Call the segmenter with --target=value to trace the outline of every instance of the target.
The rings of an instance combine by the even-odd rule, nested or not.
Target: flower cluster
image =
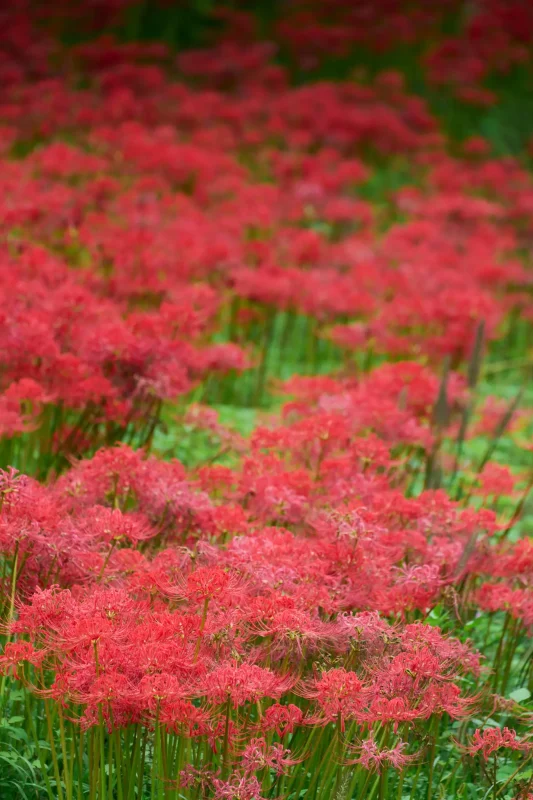
[[[484,136],[462,137],[435,112],[441,99],[473,116],[499,101],[491,86],[532,64],[533,13],[522,0],[463,3],[441,0],[424,9],[406,0],[294,2],[264,18],[239,7],[213,9],[200,46],[174,52],[169,43],[124,42],[105,33],[126,24],[131,34],[149,9],[131,0],[98,0],[78,5],[55,0],[46,12],[23,0],[0,13],[0,671],[0,757],[17,773],[16,754],[1,751],[23,709],[28,729],[16,737],[37,800],[185,800],[347,800],[404,797],[459,797],[466,787],[497,798],[530,797],[528,707],[533,680],[529,639],[533,626],[533,547],[526,530],[531,476],[529,388],[503,392],[498,376],[530,369],[533,183],[525,154],[502,157]],[[425,93],[387,60],[394,49],[407,50]],[[182,11],[158,0],[153,18],[169,19],[166,42],[182,24]],[[354,49],[381,63],[379,70],[358,69]],[[87,41],[66,46],[72,26],[88,31]],[[324,79],[321,69],[340,70],[341,80]],[[204,20],[203,3],[189,16]]]

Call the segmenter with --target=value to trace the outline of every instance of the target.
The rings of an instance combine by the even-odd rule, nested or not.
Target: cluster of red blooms
[[[429,607],[446,582],[434,561],[453,568],[470,522],[444,498],[436,498],[431,512],[426,498],[400,511],[398,492],[380,494],[387,507],[348,512],[339,517],[317,510],[289,530],[266,525],[269,510],[241,502],[243,534],[235,535],[235,514],[226,524],[234,534],[225,546],[213,546],[213,520],[229,509],[188,486],[179,466],[142,458],[139,454],[120,447],[79,465],[47,490],[23,476],[4,475],[2,487],[2,546],[14,548],[21,594],[31,591],[33,582],[67,585],[35,590],[27,604],[21,604],[9,631],[24,638],[7,644],[0,660],[2,668],[27,681],[27,665],[54,673],[53,683],[32,688],[64,706],[80,706],[82,726],[98,725],[102,714],[110,727],[154,723],[189,738],[205,737],[215,751],[224,741],[233,754],[235,773],[229,784],[214,775],[208,778],[222,799],[225,785],[257,786],[254,773],[266,768],[282,773],[298,763],[281,744],[267,745],[265,736],[306,735],[318,726],[337,725],[344,734],[353,723],[366,728],[388,723],[406,732],[433,715],[468,716],[477,701],[461,690],[462,674],[480,671],[479,657],[466,645],[442,635],[438,628],[420,623],[393,625],[369,609],[400,610]],[[384,760],[399,769],[410,760],[401,736],[392,748],[380,750],[372,739],[362,741],[359,763],[378,769]],[[244,466],[239,496],[253,493]],[[200,778],[189,770],[181,779],[184,787]],[[383,580],[383,593],[370,595],[370,585]],[[240,741],[254,735],[241,752]],[[414,563],[405,565],[407,548]]]
[[[529,174],[516,161],[492,157],[484,140],[469,141],[461,154],[451,157],[437,123],[422,100],[409,94],[398,72],[381,72],[373,83],[327,82],[291,87],[287,71],[272,64],[273,47],[260,41],[242,50],[235,43],[248,29],[242,14],[231,15],[222,46],[181,54],[176,65],[164,45],[119,45],[105,38],[70,50],[68,69],[54,67],[62,58],[37,27],[33,30],[24,4],[5,15],[5,47],[0,52],[2,83],[0,99],[1,188],[0,228],[8,241],[0,253],[2,371],[0,405],[0,428],[7,437],[32,428],[44,407],[60,405],[64,411],[92,406],[94,418],[126,425],[158,402],[185,394],[198,378],[214,371],[235,373],[254,363],[245,352],[274,313],[289,312],[311,318],[313,336],[326,336],[349,355],[364,348],[380,354],[440,359],[448,354],[456,366],[469,354],[480,319],[489,340],[498,334],[509,309],[527,307],[530,276],[515,254],[530,239],[533,188]],[[409,156],[407,185],[393,189],[383,210],[363,198],[381,158]],[[335,10],[348,42],[378,25],[378,4],[358,7],[348,28],[352,4],[338,3]],[[517,33],[498,3],[485,3],[467,30],[503,16],[497,32],[511,41]],[[296,7],[280,27],[307,38]],[[412,18],[413,36],[432,24],[433,13]],[[489,54],[503,51],[477,35]],[[313,8],[316,25],[330,4]],[[386,19],[393,22],[403,11],[401,6]]]
[[[264,772],[295,781],[318,728],[341,732],[344,767],[361,767],[371,773],[402,769],[418,758],[412,743],[420,739],[419,726],[434,718],[472,719],[484,699],[467,688],[464,677],[486,674],[481,654],[433,625],[408,621],[446,603],[461,613],[506,610],[527,630],[533,623],[533,548],[528,540],[503,545],[497,537],[502,528],[493,512],[460,506],[441,491],[426,491],[415,498],[405,497],[404,447],[416,444],[439,385],[429,372],[412,368],[409,400],[395,436],[389,428],[363,433],[345,410],[354,387],[342,392],[332,379],[292,380],[293,393],[300,385],[304,414],[274,428],[257,428],[248,443],[216,424],[212,414],[192,408],[188,419],[213,431],[241,459],[236,467],[206,465],[188,471],[177,461],[166,462],[124,446],[100,450],[93,458],[80,461],[48,486],[11,470],[1,475],[0,549],[17,578],[16,619],[9,625],[10,638],[0,657],[0,670],[22,681],[27,689],[67,710],[88,731],[104,722],[112,731],[134,725],[160,728],[187,741],[204,742],[231,765],[231,775],[200,765],[183,767],[175,783],[182,788],[209,790],[214,798],[260,798]],[[529,752],[532,746],[505,728],[477,731],[465,752],[487,758],[501,748]],[[512,474],[494,466],[482,474],[480,493],[514,489]],[[371,392],[373,383],[398,394],[403,389],[393,366],[373,372],[364,391]],[[457,608],[460,586],[471,585],[461,611]],[[459,402],[465,388],[452,382],[451,396]],[[392,734],[385,747],[378,733],[385,726]],[[405,413],[416,433],[409,440]],[[296,401],[287,413],[298,414]]]
[[[187,557],[178,548],[198,553],[209,563],[259,576],[264,589],[278,590],[300,602],[336,613],[355,608],[393,613],[430,609],[447,585],[463,577],[462,571],[475,569],[497,578],[528,571],[528,543],[487,550],[489,539],[504,527],[493,510],[464,507],[439,490],[429,489],[416,497],[406,497],[411,479],[410,460],[434,447],[430,418],[440,384],[430,371],[412,363],[381,366],[357,383],[324,378],[293,378],[286,386],[295,399],[286,405],[283,422],[256,427],[248,441],[218,423],[215,411],[191,406],[185,421],[213,437],[216,452],[224,452],[235,465],[205,463],[188,470],[177,460],[165,461],[125,446],[100,449],[93,458],[81,460],[48,486],[12,470],[3,474],[0,486],[1,510],[0,542],[3,555],[11,561],[16,551],[24,564],[18,579],[25,592],[53,582],[65,586],[117,578],[130,570],[162,581],[167,570]],[[488,463],[472,490],[475,495],[513,494],[518,478],[507,469]],[[450,408],[465,402],[466,390],[459,375],[450,375],[448,390]],[[464,564],[463,556],[472,535],[478,532],[477,549]],[[481,602],[489,602],[486,587]]]
[[[271,714],[277,726],[339,722],[414,721],[442,711],[457,717],[468,712],[471,702],[452,679],[459,668],[479,672],[479,658],[463,645],[422,624],[389,625],[377,612],[408,618],[416,610],[426,613],[468,576],[482,584],[488,577],[495,582],[473,591],[472,602],[494,611],[503,601],[528,627],[532,623],[530,589],[510,590],[507,578],[530,574],[532,561],[527,542],[503,547],[490,541],[501,528],[493,511],[460,507],[440,491],[425,491],[416,498],[405,498],[400,456],[391,453],[399,442],[418,444],[420,420],[431,397],[431,381],[412,374],[412,400],[391,443],[391,431],[362,435],[351,414],[336,411],[319,411],[275,428],[257,428],[238,467],[204,466],[188,473],[178,461],[164,462],[124,446],[100,451],[47,486],[12,471],[2,476],[1,546],[4,558],[17,564],[20,596],[31,596],[27,605],[21,605],[10,631],[29,635],[31,642],[7,644],[3,665],[54,663],[57,676],[48,696],[83,704],[86,725],[95,721],[98,705],[107,700],[117,724],[153,713],[159,696],[158,718],[172,726],[189,724],[188,731],[220,731],[220,718],[191,705],[195,696],[223,709],[228,696],[235,707],[294,695],[314,701],[282,723],[268,706],[257,732],[267,731]],[[310,661],[323,662],[324,669],[313,676],[306,674]],[[387,367],[371,376],[369,383],[387,380]],[[321,397],[335,406],[341,401],[332,394]],[[416,434],[409,439],[409,421]]]
[[[530,56],[529,47],[533,38],[533,13],[527,0],[482,0],[467,6],[455,0],[443,0],[429,4],[416,4],[387,0],[352,3],[348,0],[313,1],[301,0],[292,4],[293,14],[286,14],[276,29],[280,39],[303,69],[314,69],[324,57],[347,57],[355,46],[367,48],[381,55],[397,47],[410,47],[419,50],[426,79],[437,86],[448,85],[456,88],[459,99],[475,104],[486,105],[496,102],[495,95],[483,87],[483,79],[494,73],[504,73],[517,64],[527,63]],[[454,35],[443,36],[442,29],[446,20],[458,14],[462,16],[461,25]]]
[[[225,36],[210,48],[173,55],[166,45],[120,44],[106,37],[63,51],[33,18],[22,0],[0,14],[0,255],[0,444],[8,469],[0,470],[0,585],[7,642],[0,656],[0,670],[79,721],[83,730],[139,725],[156,734],[162,728],[218,755],[212,770],[204,759],[187,765],[177,756],[178,786],[218,800],[260,800],[267,774],[281,784],[298,771],[317,729],[328,729],[339,764],[381,773],[415,761],[414,740],[428,719],[469,720],[487,699],[471,688],[487,674],[482,653],[421,619],[442,606],[458,617],[507,611],[515,634],[533,627],[533,544],[507,536],[510,525],[483,501],[516,494],[517,476],[488,459],[466,487],[475,504],[452,499],[428,471],[425,488],[416,484],[422,462],[457,472],[457,456],[442,441],[519,429],[525,415],[491,398],[474,408],[471,377],[464,368],[479,361],[479,344],[501,338],[511,316],[530,317],[531,274],[523,254],[532,240],[533,180],[517,159],[492,157],[487,141],[474,137],[452,153],[427,103],[409,93],[401,74],[391,69],[368,79],[290,85],[290,71],[276,63],[276,46],[257,37],[250,13],[221,11]],[[274,333],[311,369],[318,349],[328,346],[344,369],[335,375],[294,376],[272,387],[286,398],[280,416],[257,425],[248,439],[223,426],[212,408],[189,404],[179,421],[210,439],[215,455],[194,467],[148,454],[163,410],[201,385],[206,390],[221,377],[255,369],[263,375]],[[417,11],[402,2],[323,2],[293,3],[272,35],[300,71],[312,70],[326,54],[347,55],[355,43],[388,48],[391,38],[409,46],[436,32],[455,0]],[[428,81],[449,83],[468,102],[490,103],[483,77],[525,61],[533,33],[530,5],[487,0],[475,4],[460,33],[419,55]],[[501,748],[530,752],[530,744],[505,727],[476,731],[465,752],[487,758]],[[405,179],[376,200],[372,193],[387,160]],[[101,21],[119,19],[130,2],[93,0]],[[445,381],[436,375],[445,360]]]
[[[201,340],[217,310],[218,302],[214,291],[207,286],[187,285],[175,301],[168,299],[155,311],[127,310],[125,305],[111,299],[97,285],[97,277],[92,274],[81,281],[64,262],[39,247],[22,243],[10,254],[7,248],[1,253],[0,292],[2,307],[0,330],[3,350],[0,407],[0,434],[8,437],[22,432],[39,423],[41,412],[47,406],[61,406],[63,413],[94,407],[97,419],[125,421],[147,413],[147,405],[163,400],[172,400],[190,390],[192,382],[208,373],[241,368],[246,364],[241,350],[232,344],[201,344]]]
[[[413,3],[408,0],[360,0],[355,4],[349,0],[294,0],[284,7],[282,16],[271,24],[271,36],[303,74],[317,70],[325,60],[343,60],[353,55],[354,48],[363,48],[386,59],[387,52],[400,48],[413,48],[420,60],[420,68],[428,82],[438,87],[446,86],[455,89],[457,98],[474,105],[485,106],[496,102],[496,95],[484,85],[485,78],[508,73],[515,65],[529,64],[531,43],[533,39],[533,13],[529,0],[482,0],[466,5],[459,0],[436,0],[430,5]],[[231,7],[214,8],[213,15],[223,26],[223,38],[209,54],[200,51],[188,53],[180,60],[180,66],[187,75],[206,77],[224,87],[233,85],[242,72],[262,72],[271,83],[282,80],[280,70],[267,62],[273,50],[261,41],[261,28],[255,15],[246,9],[246,1]],[[77,24],[103,30],[122,19],[135,4],[130,0],[96,0],[74,9],[70,4],[56,0],[47,15],[58,22],[69,18]],[[158,0],[154,5],[164,9],[169,4],[164,0]],[[455,30],[453,34],[442,32],[451,27]],[[260,45],[250,48],[250,42]]]
[[[161,723],[188,736],[206,736],[216,750],[228,704],[236,711],[231,730],[232,750],[244,733],[238,721],[259,703],[263,708],[253,728],[259,736],[276,731],[282,736],[300,726],[320,726],[338,722],[342,731],[354,720],[361,725],[412,723],[443,712],[460,719],[472,711],[474,701],[461,690],[461,675],[479,669],[478,659],[467,646],[443,636],[437,628],[417,623],[397,629],[370,613],[355,614],[328,621],[309,611],[291,609],[285,599],[258,595],[231,573],[218,567],[199,567],[159,589],[155,595],[148,582],[140,589],[134,580],[128,588],[97,588],[75,592],[55,588],[37,591],[28,605],[22,607],[12,631],[29,635],[30,641],[7,644],[1,663],[24,674],[23,663],[55,670],[53,684],[37,689],[60,703],[82,705],[82,725],[97,725],[100,707],[110,725],[147,724],[157,715]],[[306,659],[303,654],[324,659],[322,669],[304,673]],[[300,640],[300,648],[290,644]]]
[[[3,671],[18,677],[33,691],[77,712],[84,728],[100,724],[103,717],[109,727],[158,724],[178,736],[208,741],[216,753],[223,746],[232,757],[232,778],[190,767],[182,773],[180,786],[210,785],[215,797],[260,797],[256,775],[266,768],[282,775],[301,763],[299,753],[316,727],[332,725],[346,737],[345,762],[379,772],[385,765],[401,769],[415,758],[409,738],[419,722],[445,714],[457,720],[471,717],[481,699],[465,691],[463,675],[482,673],[480,654],[431,625],[408,621],[416,611],[424,613],[447,601],[466,578],[472,581],[469,606],[493,611],[505,607],[526,626],[533,624],[531,589],[511,590],[514,579],[526,586],[533,562],[529,543],[501,547],[494,536],[500,528],[492,511],[463,508],[441,492],[427,491],[410,500],[403,495],[398,456],[391,455],[391,445],[375,433],[360,436],[347,426],[344,415],[319,415],[272,429],[257,429],[239,467],[205,466],[188,473],[179,462],[164,462],[123,446],[98,452],[94,458],[81,461],[48,487],[12,471],[1,476],[0,542],[4,560],[15,564],[18,594],[17,617],[0,661]],[[508,732],[477,732],[468,752],[488,754],[501,746],[527,750]],[[394,741],[381,748],[371,732],[383,724],[392,726]],[[35,684],[28,667],[54,680]],[[424,408],[424,391],[413,397]]]

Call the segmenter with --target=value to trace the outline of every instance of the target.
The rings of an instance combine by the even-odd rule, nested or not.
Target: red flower
[[[531,743],[525,742],[516,738],[516,732],[506,727],[502,729],[498,728],[486,728],[482,730],[479,729],[474,732],[470,745],[465,748],[470,755],[475,755],[480,751],[486,762],[493,753],[502,748],[514,750],[528,751],[532,749]]]

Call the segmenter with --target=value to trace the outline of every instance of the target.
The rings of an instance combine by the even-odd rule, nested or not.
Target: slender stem
[[[63,791],[56,748],[54,741],[54,734],[48,699],[44,703],[48,730],[48,740],[50,748],[57,791],[58,800],[63,800]]]
[[[225,725],[223,745],[223,754],[222,775],[225,779],[229,772],[229,733],[231,717],[231,701],[229,695],[228,697],[226,705]]]
[[[69,773],[65,734],[65,728],[63,716],[60,704],[56,704],[58,714],[60,735],[60,741],[63,763],[63,771],[67,800],[72,800],[72,784],[71,777]]]
[[[44,760],[43,755],[33,717],[33,709],[30,708],[30,697],[28,692],[24,692],[24,697],[26,709],[26,717],[35,745],[40,764],[42,774],[49,800],[55,800],[50,783],[46,764]]]
[[[435,761],[436,744],[440,725],[440,718],[436,716],[431,726],[432,732],[431,743],[429,757],[429,766],[428,785],[427,800],[431,800],[433,791],[433,777]]]
[[[16,587],[18,569],[19,547],[19,543],[17,540],[15,547],[11,578],[11,583],[10,600],[7,621],[8,626],[12,621],[14,614]],[[2,676],[2,680],[0,684],[0,706],[4,706],[4,697],[7,681],[7,672]],[[4,646],[11,640],[11,634],[8,632]]]
[[[160,705],[158,700],[154,728],[154,734],[151,781],[151,800],[155,800],[156,794],[156,787],[158,779],[159,765],[159,721]]]
[[[518,773],[524,769],[526,765],[530,762],[533,757],[533,753],[526,758],[524,762],[519,765],[516,769],[510,776],[495,793],[494,796],[496,798],[502,795],[511,782],[512,782]]]

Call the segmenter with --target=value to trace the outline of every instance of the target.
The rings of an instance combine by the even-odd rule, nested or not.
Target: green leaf
[[[10,735],[15,739],[22,741],[28,742],[29,740],[28,734],[26,732],[23,728],[10,728],[9,731]]]
[[[510,699],[515,700],[518,704],[530,698],[531,697],[531,693],[526,687],[522,687],[515,690],[509,694]]]

